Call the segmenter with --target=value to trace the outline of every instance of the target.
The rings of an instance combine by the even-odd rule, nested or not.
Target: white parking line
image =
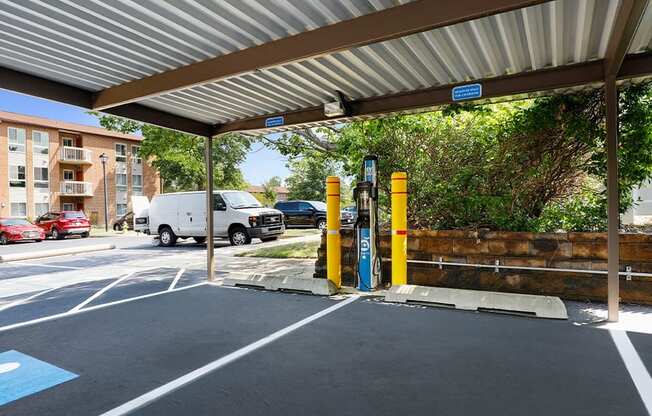
[[[171,291],[166,290],[143,295],[131,298],[123,299],[98,305],[92,306],[76,311],[69,311],[57,314],[17,323],[5,326],[0,328],[0,332],[5,332],[14,329],[49,321],[69,316],[72,316],[120,304],[139,300],[157,296],[182,291],[200,286],[208,285],[208,282],[201,282],[196,284],[190,285],[175,289]]]
[[[56,265],[40,264],[30,263],[20,262],[16,262],[16,265],[21,265],[39,267],[56,268],[65,269],[76,270],[85,269],[82,267],[76,267],[70,266]]]
[[[652,378],[630,340],[625,331],[619,330],[609,330],[613,340],[639,394],[647,410],[648,414],[652,416]]]
[[[181,268],[170,285],[168,289],[169,290],[173,290],[176,285],[185,271],[185,268]]]
[[[354,296],[349,298],[286,327],[214,361],[187,374],[169,382],[155,389],[117,407],[104,413],[99,416],[118,416],[125,415],[145,406],[210,373],[240,358],[245,356],[302,327],[347,305],[355,301],[359,296]]]
[[[99,297],[107,291],[126,279],[132,276],[136,272],[131,272],[117,279],[108,285],[104,287],[82,302],[68,312],[75,312],[83,308],[83,307]]]
[[[4,311],[5,310],[19,305],[29,301],[53,290],[55,290],[55,288],[51,288],[32,295],[25,298],[20,299],[16,301],[0,307],[0,311]]]

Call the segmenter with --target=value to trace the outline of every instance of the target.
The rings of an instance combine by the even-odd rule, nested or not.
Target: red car
[[[39,242],[46,238],[43,230],[24,219],[14,218],[0,218],[0,245],[5,245],[10,242],[23,241],[27,241],[31,240]]]
[[[36,225],[42,229],[46,235],[58,240],[62,239],[68,235],[80,235],[83,239],[89,236],[91,224],[85,215],[82,211],[63,211],[59,212],[49,212],[36,219]]]

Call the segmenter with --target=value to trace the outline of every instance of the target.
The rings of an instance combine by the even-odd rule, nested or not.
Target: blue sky
[[[86,114],[86,110],[76,107],[12,92],[0,89],[0,110],[42,117],[87,125],[98,126],[97,118]],[[285,158],[277,152],[268,149],[257,143],[252,148],[245,161],[241,166],[245,179],[252,184],[257,185],[274,176],[287,177],[289,172],[285,165]]]

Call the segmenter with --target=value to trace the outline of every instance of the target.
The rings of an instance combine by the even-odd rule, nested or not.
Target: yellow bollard
[[[391,280],[392,278],[392,285],[403,285],[407,284],[407,174],[404,172],[394,172],[391,176],[391,222],[392,234],[391,247],[392,269]]]
[[[333,282],[337,288],[341,288],[341,252],[340,229],[340,179],[335,176],[330,176],[326,178],[327,224],[327,278]]]

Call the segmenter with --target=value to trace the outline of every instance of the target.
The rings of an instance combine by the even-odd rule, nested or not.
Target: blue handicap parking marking
[[[0,406],[21,398],[41,391],[76,378],[78,375],[14,350],[0,353]]]

